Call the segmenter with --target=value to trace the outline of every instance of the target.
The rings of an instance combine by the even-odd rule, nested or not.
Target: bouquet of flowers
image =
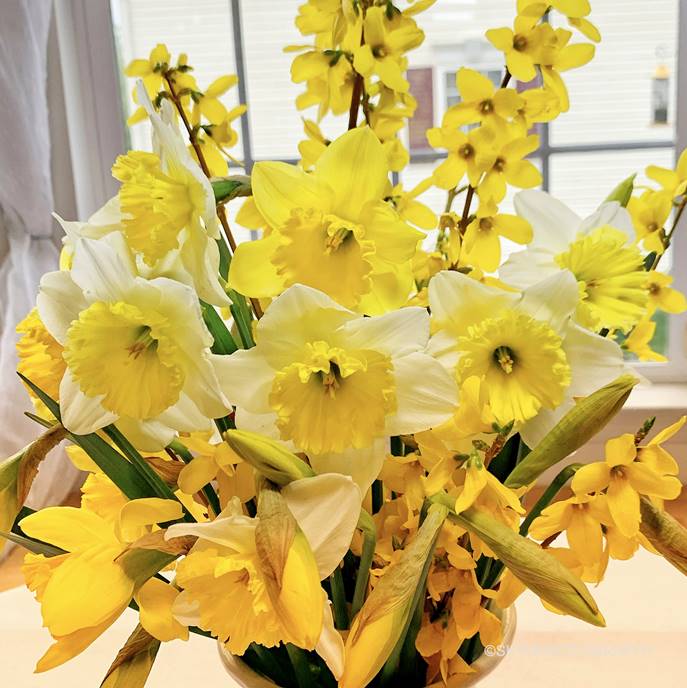
[[[408,52],[424,41],[418,18],[433,0],[306,0],[295,23],[311,45],[293,47],[292,79],[306,85],[297,108],[317,107],[317,120],[306,120],[301,163],[257,162],[250,175],[228,175],[235,121],[246,108],[227,109],[220,98],[237,80],[228,75],[201,89],[184,54],[174,62],[164,44],[128,66],[138,108],[131,121],[150,120],[153,152],[129,151],[113,163],[120,193],[84,223],[61,221],[65,234],[61,268],[42,277],[36,307],[19,326],[19,373],[30,394],[43,435],[0,465],[0,531],[28,550],[23,571],[54,641],[37,665],[42,672],[76,657],[131,606],[140,620],[103,680],[102,687],[144,686],[160,644],[197,634],[217,639],[232,670],[286,687],[461,686],[479,679],[484,646],[501,644],[515,598],[527,587],[552,611],[600,626],[605,621],[585,583],[600,583],[610,559],[627,559],[644,546],[687,574],[687,533],[662,507],[681,492],[677,463],[662,446],[686,419],[650,437],[652,422],[606,443],[606,457],[588,465],[565,462],[619,411],[636,383],[627,354],[653,361],[654,312],[679,313],[687,303],[658,269],[687,203],[687,153],[675,169],[647,168],[657,187],[634,191],[634,176],[619,184],[587,219],[536,188],[542,176],[528,157],[538,148],[537,123],[550,121],[570,109],[563,73],[591,61],[599,37],[587,0],[518,0],[514,26],[487,30],[486,37],[504,56],[506,66],[500,87],[470,68],[455,73],[460,100],[427,135],[430,145],[448,152],[429,178],[410,190],[390,181],[410,160],[399,134],[417,106],[404,75]],[[71,462],[87,473],[80,506],[29,509],[23,504],[42,461],[64,439]],[[260,232],[260,239],[236,246],[226,205],[240,205],[235,223]],[[526,510],[523,495],[554,465],[559,474]],[[446,191],[446,209],[438,216],[418,198],[432,186]],[[327,114],[343,116],[342,135],[328,141],[317,124]],[[500,211],[509,187],[516,187],[515,215]],[[501,247],[504,238],[523,246],[503,261]],[[570,482],[572,497],[558,495]]]

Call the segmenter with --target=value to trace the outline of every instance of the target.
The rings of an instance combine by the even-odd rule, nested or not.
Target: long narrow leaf
[[[127,459],[96,434],[80,435],[69,433],[68,438],[85,451],[88,455],[117,487],[130,499],[134,499],[155,496],[150,487]],[[36,385],[20,373],[18,373],[21,378],[47,407],[57,420],[61,422],[60,405]]]

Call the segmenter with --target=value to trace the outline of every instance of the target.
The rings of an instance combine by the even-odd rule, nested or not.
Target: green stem
[[[527,516],[523,521],[520,527],[520,535],[526,536],[532,523],[553,500],[558,493],[583,465],[578,463],[573,463],[562,469],[547,488],[534,505]]]
[[[135,469],[141,477],[149,486],[155,496],[164,499],[177,501],[177,498],[172,490],[144,459],[131,443],[113,424],[104,428],[105,433],[131,462]],[[195,520],[184,506],[184,520],[194,522]]]
[[[330,577],[330,580],[335,626],[338,630],[347,630],[349,627],[349,618],[347,606],[345,590],[341,567],[337,567]]]
[[[361,510],[361,515],[358,524],[363,533],[363,544],[352,604],[351,609],[351,617],[354,618],[364,604],[376,543],[376,531],[374,522],[368,512]]]
[[[214,353],[221,355],[227,355],[235,352],[238,348],[231,334],[220,316],[212,305],[205,303],[201,301],[201,308],[204,321],[213,338],[214,342],[210,350]]]
[[[310,665],[307,653],[303,650],[291,644],[286,644],[286,649],[297,679],[298,688],[318,688],[310,671]]]
[[[679,205],[672,226],[665,238],[664,245],[664,251],[660,254],[656,255],[650,268],[650,270],[655,270],[657,267],[662,257],[670,246],[671,245],[672,237],[683,214],[687,205],[687,194],[686,192]]]
[[[240,294],[230,289],[229,296],[232,301],[232,305],[230,309],[238,330],[244,349],[252,348],[255,344],[253,338],[250,324],[251,320],[251,316],[245,298]]]

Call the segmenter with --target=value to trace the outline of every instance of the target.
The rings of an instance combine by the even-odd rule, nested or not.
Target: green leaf
[[[64,551],[64,550],[42,542],[11,532],[6,532],[0,531],[0,537],[12,542],[23,547],[34,554],[43,554],[44,556],[51,557],[66,553]]]
[[[519,434],[514,434],[506,443],[500,451],[489,464],[487,470],[502,482],[507,478],[514,469],[520,456],[520,450],[521,440]]]
[[[247,197],[252,195],[251,180],[249,176],[245,175],[235,175],[221,178],[215,178],[211,180],[216,203],[224,203],[238,197]]]
[[[88,455],[105,474],[129,499],[134,499],[155,496],[150,487],[130,462],[97,434],[79,435],[68,433],[69,439],[85,451]],[[58,403],[22,374],[18,373],[20,377],[40,399],[57,420],[61,421],[60,409]]]
[[[201,301],[201,308],[204,321],[214,340],[211,349],[213,353],[221,355],[227,355],[235,352],[238,348],[232,336],[224,322],[213,306]]]

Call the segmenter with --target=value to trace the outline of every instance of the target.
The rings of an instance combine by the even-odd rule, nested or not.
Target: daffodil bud
[[[646,497],[642,497],[640,502],[641,518],[640,531],[660,554],[670,563],[687,576],[687,530],[675,519],[669,514],[659,509]]]
[[[452,515],[453,520],[477,536],[486,544],[511,572],[514,576],[544,600],[562,613],[570,615],[597,626],[605,626],[605,622],[593,598],[582,581],[552,555],[531,540],[523,537],[489,515],[473,507],[457,515]],[[440,501],[451,500],[448,495],[441,495]]]
[[[520,462],[506,479],[505,484],[512,489],[530,484],[549,468],[565,458],[585,444],[605,426],[623,406],[633,388],[638,382],[637,378],[628,374],[619,377],[614,381],[579,401],[555,426],[527,457]]]
[[[418,594],[425,594],[422,583],[432,559],[435,544],[449,510],[441,504],[434,504],[412,542],[405,549],[401,557],[379,581],[355,618],[346,642],[344,672],[339,683],[339,688],[362,688],[369,683],[385,664],[403,636],[418,600]]]
[[[270,598],[291,642],[300,647],[311,650],[315,648],[322,630],[325,593],[321,587],[318,566],[307,539],[289,510],[282,495],[275,488],[265,487],[260,492],[258,499],[257,524],[255,532],[255,543]]]
[[[314,471],[302,460],[284,447],[282,443],[252,432],[237,430],[229,430],[224,433],[224,439],[235,452],[244,460],[255,468],[259,473],[276,485],[283,486],[300,479],[315,476]]]
[[[109,669],[102,683],[100,688],[135,688],[144,686],[152,669],[161,642],[150,635],[139,625],[134,631],[117,655],[113,663]]]

